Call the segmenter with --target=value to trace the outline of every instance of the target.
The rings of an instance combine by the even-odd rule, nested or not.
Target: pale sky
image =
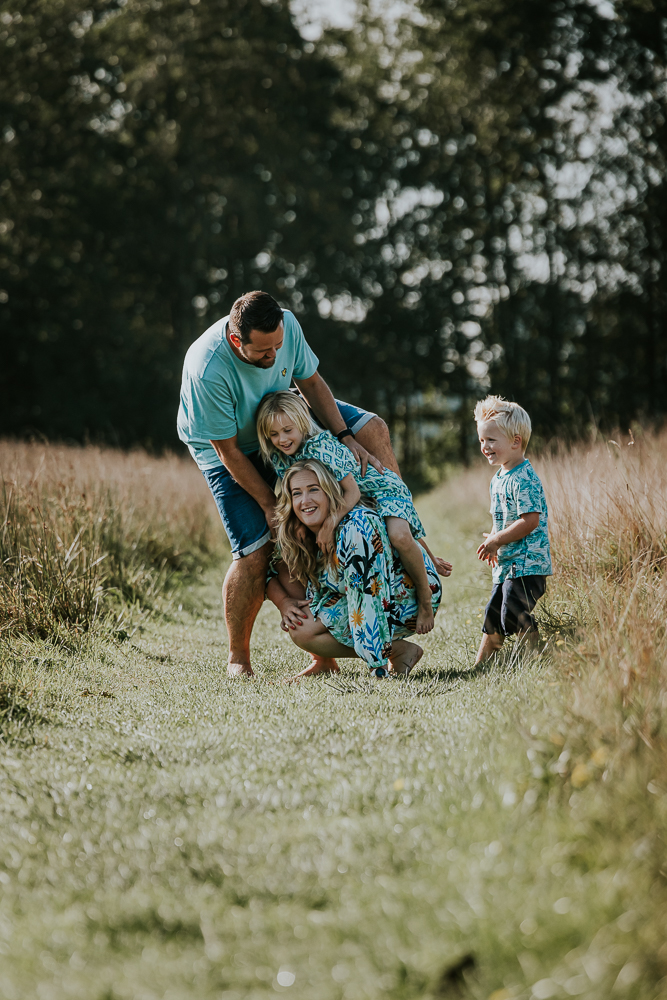
[[[354,22],[354,16],[356,8],[355,0],[291,0],[290,7],[296,19],[303,36],[313,40],[320,36],[323,26],[328,25],[340,27],[350,27]]]

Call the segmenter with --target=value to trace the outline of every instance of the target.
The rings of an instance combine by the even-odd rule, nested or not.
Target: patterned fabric
[[[498,552],[498,565],[493,568],[493,584],[501,583],[509,578],[537,575],[547,576],[552,574],[548,528],[548,510],[543,487],[529,460],[525,461],[508,472],[500,469],[490,482],[491,505],[490,509],[493,519],[493,530],[497,532],[511,525],[525,513],[540,512],[539,526],[523,539],[499,547]]]
[[[365,476],[361,477],[361,470],[351,451],[328,431],[322,431],[304,440],[298,451],[293,457],[278,453],[272,453],[272,463],[281,480],[293,462],[308,459],[317,459],[333,473],[338,481],[352,474],[363,496],[370,498],[375,502],[377,513],[383,518],[394,516],[408,521],[414,538],[424,537],[425,532],[413,503],[411,493],[400,477],[390,470],[381,473],[369,465]]]
[[[415,587],[390,545],[383,519],[371,510],[357,506],[341,520],[337,534],[336,546],[337,574],[322,566],[318,586],[308,585],[307,595],[313,616],[319,619],[339,642],[354,649],[367,663],[372,672],[384,673],[393,640],[406,637],[414,633],[418,609]],[[432,561],[424,550],[423,557],[432,594],[433,611],[437,614],[442,594],[441,583]]]

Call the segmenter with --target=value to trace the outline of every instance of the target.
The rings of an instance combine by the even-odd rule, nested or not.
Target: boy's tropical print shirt
[[[390,544],[383,520],[376,512],[357,506],[340,521],[336,543],[337,573],[323,566],[317,587],[309,584],[307,596],[311,603],[311,611],[343,645],[352,646],[360,657],[373,669],[386,666],[393,639],[403,638],[414,633],[418,609],[415,587]],[[432,561],[424,550],[423,555],[431,590],[434,614],[439,609],[442,592],[441,583]]]
[[[375,502],[377,512],[383,518],[394,516],[408,521],[414,538],[424,537],[425,532],[414,505],[410,491],[400,477],[390,470],[380,473],[369,464],[365,476],[361,477],[361,470],[351,451],[330,432],[325,430],[305,439],[294,457],[274,452],[271,457],[275,471],[282,479],[291,465],[300,460],[316,459],[328,468],[339,481],[352,474],[363,496],[370,498]]]
[[[542,484],[528,459],[508,472],[500,469],[490,482],[491,505],[490,509],[493,519],[493,531],[497,532],[516,522],[522,515],[533,512],[540,512],[539,526],[522,540],[501,546],[498,550],[498,565],[493,568],[493,583],[501,583],[506,579],[534,575],[552,575],[552,568],[548,530],[548,509]]]

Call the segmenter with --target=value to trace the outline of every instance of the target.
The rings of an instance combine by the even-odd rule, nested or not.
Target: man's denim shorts
[[[232,477],[226,467],[220,466],[202,472],[214,498],[230,543],[233,559],[239,559],[261,548],[270,538],[270,532],[262,508]],[[336,400],[340,414],[354,434],[374,417],[374,413],[344,402]],[[266,466],[258,451],[246,456],[271,488],[275,484],[276,474]]]

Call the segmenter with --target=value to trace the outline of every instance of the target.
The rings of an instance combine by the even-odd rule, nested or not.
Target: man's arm
[[[301,380],[295,378],[295,382],[320,422],[335,435],[345,429],[345,422],[341,416],[332,393],[328,386],[319,374],[317,371],[307,379]],[[366,473],[367,464],[369,463],[380,472],[384,472],[384,468],[381,463],[356,441],[353,435],[342,438],[342,443],[350,449],[361,466],[362,476]]]
[[[267,523],[272,526],[276,499],[273,491],[238,446],[236,436],[222,440],[212,440],[211,443],[219,457],[234,479],[243,489],[253,497],[264,511],[267,518]]]

